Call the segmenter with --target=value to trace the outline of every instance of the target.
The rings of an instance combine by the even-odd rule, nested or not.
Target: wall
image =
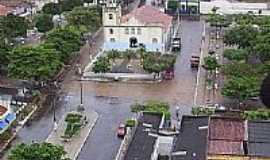
[[[209,157],[209,154],[207,160],[270,160],[270,156],[269,158],[257,157],[240,156],[236,156],[224,155],[210,155]]]

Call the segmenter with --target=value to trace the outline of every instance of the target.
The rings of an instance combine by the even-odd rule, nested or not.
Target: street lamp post
[[[80,80],[80,105],[78,107],[78,111],[84,111],[83,98],[83,83],[81,79]],[[80,76],[80,79],[83,75],[82,68],[79,66],[78,67],[78,72]]]

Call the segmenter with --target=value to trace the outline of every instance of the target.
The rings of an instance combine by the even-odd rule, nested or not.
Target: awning
[[[8,114],[5,119],[6,122],[10,124],[12,122],[16,119],[16,114],[14,113],[8,113]]]
[[[6,128],[9,124],[6,122],[2,120],[0,122],[0,128],[1,130]]]

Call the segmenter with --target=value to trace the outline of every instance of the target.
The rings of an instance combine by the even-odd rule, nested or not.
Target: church
[[[114,49],[122,51],[128,49],[135,49],[140,47],[144,47],[148,51],[155,51],[159,52],[164,53],[169,50],[171,36],[172,34],[172,17],[149,5],[145,5],[135,9],[126,15],[122,15],[121,8],[120,4],[115,3],[114,0],[109,2],[103,6],[103,16],[104,38],[104,45],[103,47],[105,51]]]

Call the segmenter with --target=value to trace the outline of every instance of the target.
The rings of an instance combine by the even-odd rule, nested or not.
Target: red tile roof
[[[244,142],[238,141],[234,142],[219,140],[210,140],[208,143],[208,154],[227,154],[242,155],[244,154],[243,143]]]
[[[6,16],[11,10],[12,12],[12,9],[8,7],[1,5],[0,6],[0,16]]]
[[[227,118],[219,118],[215,117],[210,119],[209,134],[209,139],[212,140],[218,140],[237,141],[243,141],[245,137],[245,130],[244,121],[242,120]]]
[[[7,108],[1,105],[0,106],[0,116],[4,115],[7,111]]]
[[[145,5],[141,7],[134,10],[128,14],[126,15],[121,18],[121,22],[125,22],[132,18],[133,17],[139,21],[146,24],[146,25],[153,24],[159,24],[167,31],[172,21],[172,17],[164,13],[153,7],[148,5]]]
[[[243,143],[244,139],[245,141],[245,125],[243,120],[228,118],[216,117],[212,117],[210,120],[209,126],[208,139],[208,154],[227,154],[242,155],[244,154]]]

